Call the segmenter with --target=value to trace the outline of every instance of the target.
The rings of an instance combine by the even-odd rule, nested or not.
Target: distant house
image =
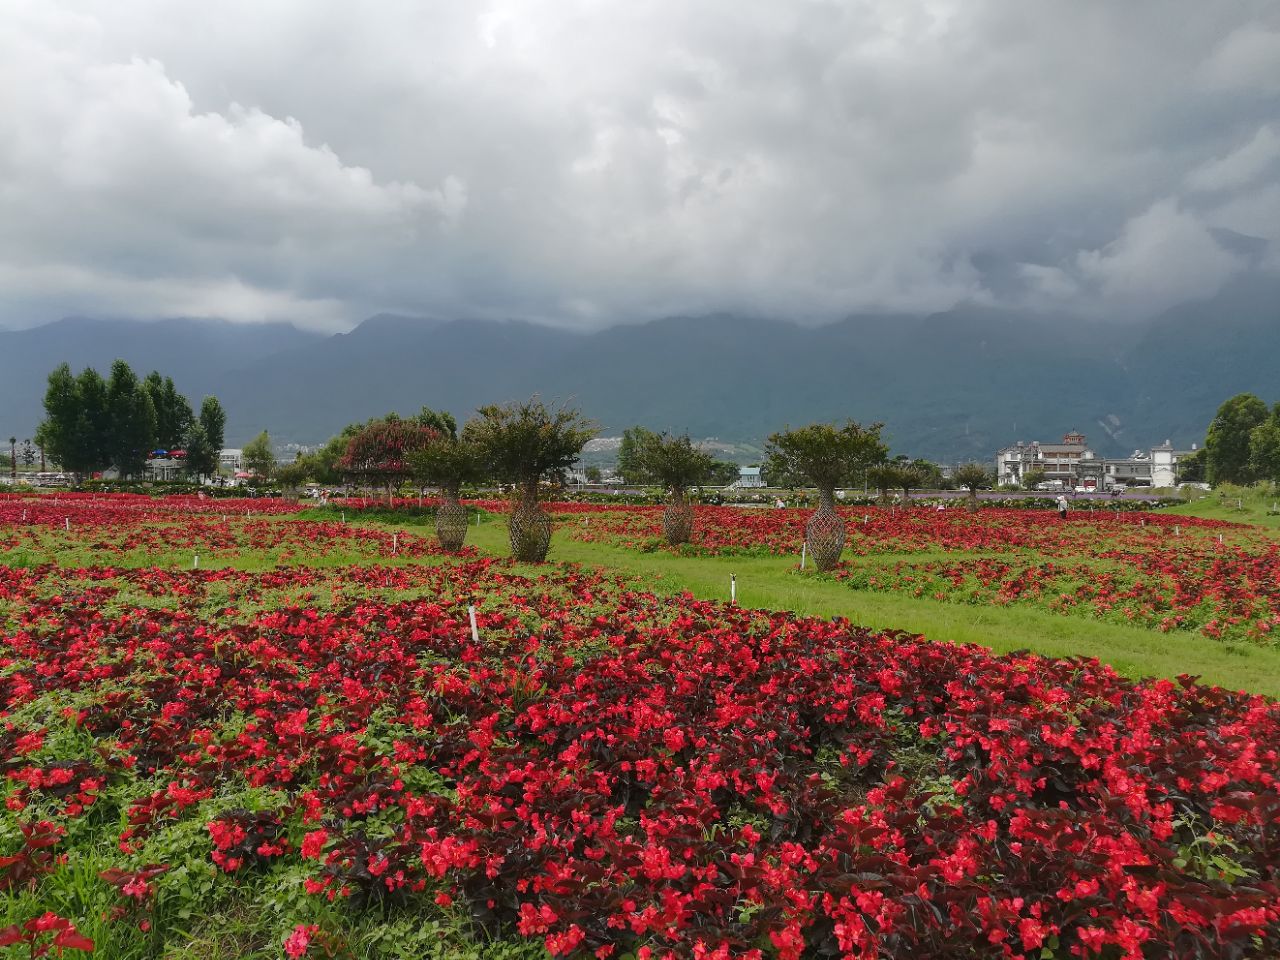
[[[999,450],[996,457],[996,473],[1000,484],[1021,485],[1024,477],[1033,470],[1043,471],[1046,481],[1057,481],[1064,487],[1073,488],[1082,486],[1105,490],[1118,485],[1162,487],[1175,486],[1179,461],[1195,453],[1195,447],[1188,451],[1175,450],[1169,441],[1148,450],[1136,450],[1126,458],[1100,458],[1086,446],[1085,436],[1076,432],[1065,435],[1061,444],[1021,443]]]
[[[1156,487],[1174,487],[1178,481],[1178,468],[1181,461],[1191,456],[1197,452],[1197,445],[1193,444],[1190,450],[1181,451],[1175,450],[1167,438],[1162,445],[1155,447],[1150,451],[1151,463],[1151,486]]]
[[[738,480],[730,486],[736,488],[755,488],[764,487],[765,485],[760,466],[751,466],[749,467],[740,467]]]
[[[243,451],[239,448],[223,448],[219,454],[219,463],[220,467],[234,474],[243,470]]]
[[[1033,470],[1043,471],[1046,481],[1059,481],[1062,485],[1074,487],[1097,456],[1087,445],[1085,435],[1075,432],[1065,434],[1061,443],[1019,442],[998,452],[996,459],[996,474],[999,485],[1021,485],[1025,476]]]

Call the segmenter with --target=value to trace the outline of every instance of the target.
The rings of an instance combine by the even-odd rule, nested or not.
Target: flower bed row
[[[127,941],[160,956],[181,937],[185,916],[208,914],[249,888],[263,925],[289,955],[375,955],[353,941],[363,917],[444,938],[465,930],[473,943],[534,942],[561,956],[798,957],[1274,957],[1280,950],[1280,705],[1188,682],[1128,682],[1094,661],[1004,655],[825,621],[637,592],[597,576],[564,570],[531,580],[488,558],[440,566],[263,572],[0,568],[0,758],[8,792],[0,825],[0,887],[10,910],[39,907],[41,893],[96,854],[96,879],[59,886],[79,893],[60,913],[104,950]],[[466,607],[479,607],[474,638]]]

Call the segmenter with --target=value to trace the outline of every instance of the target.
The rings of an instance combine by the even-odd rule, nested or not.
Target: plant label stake
[[[346,523],[345,512],[346,511],[342,511],[341,514],[341,522],[345,524]]]
[[[475,606],[469,604],[468,609],[470,625],[473,643],[479,645],[479,639]]]
[[[731,574],[731,598],[730,596],[731,603],[736,603],[736,575]]]
[[[65,530],[69,531],[70,529],[69,517],[64,518],[64,526]]]
[[[393,533],[392,553],[394,554],[398,552],[398,533]]]
[[[802,543],[802,549],[801,570],[805,569],[807,550],[807,541]]]
[[[193,557],[193,570],[199,568],[199,554],[195,554]]]
[[[1180,527],[1177,525],[1175,525],[1174,532],[1175,532],[1175,536],[1180,536]]]
[[[1224,539],[1223,534],[1220,533],[1218,537],[1219,541],[1220,544],[1224,543]]]

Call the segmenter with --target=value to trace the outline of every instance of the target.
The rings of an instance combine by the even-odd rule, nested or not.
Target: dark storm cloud
[[[11,0],[0,19],[0,325],[22,325],[68,313],[285,318],[335,328],[376,310],[471,316],[520,316],[583,327],[677,312],[739,310],[822,321],[861,309],[939,310],[962,300],[1126,316],[1210,293],[1240,270],[1280,268],[1280,11],[1276,3],[1116,2],[689,2],[273,3],[124,0],[111,4]],[[1227,238],[1263,240],[1252,257]]]

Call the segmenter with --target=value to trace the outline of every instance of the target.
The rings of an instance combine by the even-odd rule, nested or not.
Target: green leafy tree
[[[77,391],[80,407],[76,425],[77,443],[85,457],[86,466],[82,472],[95,473],[106,469],[112,463],[112,434],[107,384],[94,368],[88,367],[77,376]]]
[[[253,473],[259,479],[265,481],[269,480],[273,477],[277,463],[272,444],[268,432],[264,430],[246,445],[242,450],[243,461],[246,471]]]
[[[471,438],[436,432],[434,440],[407,456],[413,476],[418,485],[437,487],[441,491],[442,501],[436,512],[436,531],[439,542],[446,550],[457,551],[463,546],[468,528],[468,515],[459,498],[462,486],[476,483],[483,477],[486,468],[484,452]]]
[[[43,450],[65,470],[80,475],[104,469],[110,462],[108,450],[109,427],[106,384],[93,368],[87,368],[78,376],[73,374],[69,365],[64,363],[50,373],[44,401],[45,417],[38,429],[36,439]]]
[[[739,477],[739,466],[735,463],[717,460],[713,462],[706,482],[711,485],[726,486],[735,482]]]
[[[668,490],[668,502],[664,517],[664,531],[668,544],[675,545],[688,542],[692,536],[694,515],[687,499],[687,492],[690,487],[705,483],[714,462],[710,455],[694,446],[687,435],[679,437],[650,433],[640,438],[638,445],[637,462],[642,473]]]
[[[1254,428],[1250,434],[1250,454],[1251,472],[1255,478],[1272,482],[1280,482],[1280,403],[1277,403],[1266,420]]]
[[[585,468],[584,475],[588,483],[597,484],[603,482],[603,472],[601,467],[593,465]]]
[[[853,421],[848,421],[843,425],[815,424],[774,434],[769,437],[764,471],[773,485],[801,486],[807,483],[818,490],[820,501],[834,503],[834,491],[838,487],[850,484],[862,476],[869,466],[883,462],[888,449],[881,439],[882,424],[875,423],[865,427]]]
[[[1040,484],[1045,482],[1047,476],[1044,469],[1034,468],[1025,472],[1022,477],[1022,485],[1024,489],[1033,490]]]
[[[545,559],[550,540],[550,517],[538,506],[539,484],[548,479],[562,481],[565,472],[578,458],[584,445],[596,434],[596,425],[570,406],[548,408],[536,396],[528,401],[481,407],[463,429],[462,436],[481,450],[490,474],[500,481],[515,484],[517,502],[509,517],[509,538],[513,556],[524,561],[540,562]]]
[[[1253,394],[1243,393],[1223,402],[1208,430],[1205,444],[1207,481],[1214,486],[1225,483],[1247,485],[1255,480],[1250,448],[1252,431],[1267,420],[1269,412],[1265,404]]]
[[[457,499],[463,486],[476,483],[483,479],[486,467],[484,452],[470,438],[460,438],[446,434],[436,434],[432,440],[408,455],[407,459],[413,479],[418,485],[438,488],[449,498]]]
[[[836,488],[862,475],[868,467],[884,460],[887,450],[880,436],[882,424],[877,423],[865,427],[852,420],[842,425],[814,424],[773,434],[768,438],[766,459],[763,471],[773,485],[800,485],[807,481],[818,489],[819,505],[806,524],[805,542],[809,553],[819,570],[830,570],[838,563],[845,539],[845,523],[835,510],[834,494]]]
[[[1200,483],[1205,482],[1206,470],[1206,450],[1202,447],[1189,455],[1180,459],[1177,465],[1177,482],[1194,483]]]
[[[617,472],[624,482],[630,484],[645,484],[654,481],[646,472],[641,459],[641,449],[646,439],[656,436],[652,431],[640,426],[634,426],[624,430],[618,453]]]
[[[956,486],[969,491],[969,502],[971,509],[976,509],[978,504],[977,494],[979,490],[991,488],[995,481],[994,473],[980,463],[971,463],[958,466],[951,476]]]
[[[291,463],[276,466],[275,479],[286,491],[295,494],[310,477],[309,465],[304,456],[300,452]]]
[[[216,397],[208,396],[203,399],[198,417],[193,420],[186,432],[184,443],[187,455],[187,471],[193,475],[203,477],[217,474],[220,464],[220,455],[223,448],[226,417],[225,412]]]
[[[123,477],[140,475],[156,442],[156,416],[151,397],[127,362],[117,359],[112,365],[107,386],[107,402],[109,426],[107,441],[110,461]]]
[[[878,491],[879,498],[882,503],[887,503],[889,499],[889,491],[899,486],[902,468],[894,463],[884,463],[870,466],[865,470],[865,479],[869,486]]]
[[[188,443],[189,434],[195,422],[195,416],[188,400],[178,392],[171,377],[162,377],[158,371],[151,371],[143,381],[143,387],[151,401],[155,414],[155,445],[168,451],[185,447]]]
[[[30,438],[23,441],[21,449],[19,452],[19,458],[23,465],[29,470],[34,467],[37,457],[37,451]]]

